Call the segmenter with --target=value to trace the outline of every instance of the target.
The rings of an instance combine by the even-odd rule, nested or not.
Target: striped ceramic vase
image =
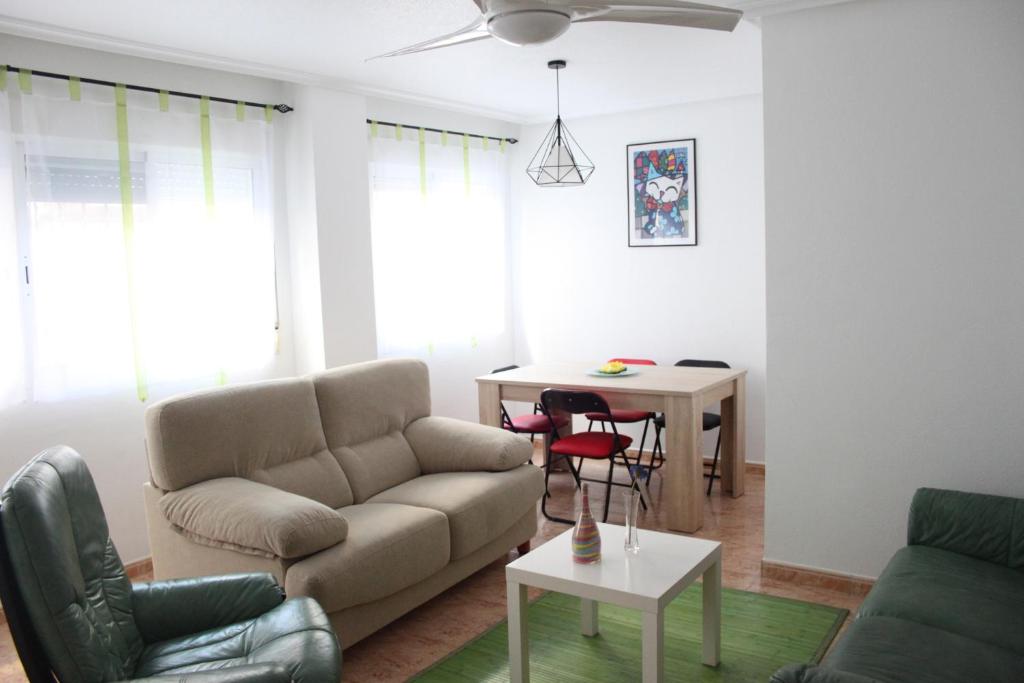
[[[573,531],[572,540],[573,556],[574,562],[581,564],[590,564],[600,562],[601,556],[601,541],[599,531],[590,509],[588,486],[585,482],[582,486],[582,494],[579,517]]]

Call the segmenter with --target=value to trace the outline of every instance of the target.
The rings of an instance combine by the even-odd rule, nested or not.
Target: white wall
[[[122,395],[49,404],[25,404],[0,412],[0,480],[5,480],[42,448],[62,443],[77,448],[88,462],[104,505],[115,544],[126,562],[148,556],[148,541],[143,514],[142,483],[150,478],[145,456],[143,415],[146,405],[187,387],[152,387],[148,404],[139,402],[132,391]],[[273,103],[282,102],[285,94],[279,82],[111,54],[0,34],[0,64],[172,89]],[[278,287],[281,318],[281,350],[267,376],[286,376],[294,373],[289,248],[284,202],[283,173],[275,177],[278,222],[277,245]],[[279,157],[284,135],[275,135],[276,153]],[[278,125],[286,120],[278,116]]]
[[[1024,314],[1024,191],[1024,3],[1018,1],[868,0],[763,19],[767,199],[768,455],[766,559],[876,577],[896,548],[904,545],[908,504],[916,487],[933,486],[1023,496]]]
[[[525,127],[513,172],[515,203],[516,358],[518,363],[577,360],[602,361],[615,356],[650,358],[667,365],[683,358],[719,359],[748,370],[747,458],[763,462],[765,355],[764,237],[762,154],[762,105],[760,96],[748,96],[569,121],[568,126],[597,168],[583,188],[537,188],[523,171],[550,124]],[[689,137],[697,138],[698,247],[627,248],[627,144]],[[709,455],[715,446],[713,436],[704,441]]]

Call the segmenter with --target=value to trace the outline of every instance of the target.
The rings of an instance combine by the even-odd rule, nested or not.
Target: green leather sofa
[[[908,544],[894,555],[860,608],[853,622],[820,666],[792,665],[777,671],[771,679],[771,683],[1024,683],[1024,499],[924,488],[916,491],[909,514]]]
[[[272,575],[256,573],[132,584],[110,538],[106,521],[91,475],[80,455],[63,445],[43,451],[12,477],[0,495],[0,593],[8,623],[30,682],[95,683],[124,680],[183,681],[195,683],[339,683],[342,653],[325,613],[312,598],[286,599]]]

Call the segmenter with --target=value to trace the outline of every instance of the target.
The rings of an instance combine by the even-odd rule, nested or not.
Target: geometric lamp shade
[[[527,168],[527,173],[537,185],[549,187],[579,186],[587,182],[595,168],[592,162],[574,138],[559,116],[548,132]]]

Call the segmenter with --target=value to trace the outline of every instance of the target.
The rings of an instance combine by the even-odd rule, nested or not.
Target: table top
[[[637,370],[636,374],[622,377],[610,376],[605,377],[593,376],[586,373],[602,366],[601,362],[576,362],[572,363],[540,363],[498,373],[483,375],[476,378],[476,382],[527,386],[544,388],[552,386],[609,391],[619,391],[632,393],[690,395],[710,390],[746,374],[746,370],[734,369],[635,365],[630,368]]]
[[[650,611],[663,608],[714,563],[721,559],[721,543],[661,532],[639,529],[638,536],[640,549],[638,554],[627,553],[624,548],[625,527],[598,522],[602,544],[602,558],[600,563],[589,565],[577,564],[573,561],[571,547],[572,528],[505,566],[507,580],[622,606]]]

